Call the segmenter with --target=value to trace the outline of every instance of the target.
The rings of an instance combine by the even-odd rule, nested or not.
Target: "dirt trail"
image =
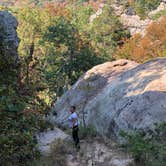
[[[44,156],[49,156],[51,152],[50,148],[52,143],[56,140],[61,139],[65,141],[63,142],[68,142],[67,144],[67,148],[69,151],[65,153],[67,162],[67,166],[134,166],[133,161],[133,159],[129,155],[124,152],[114,143],[110,141],[108,142],[110,143],[104,143],[105,141],[101,138],[97,138],[85,139],[80,141],[81,148],[78,153],[74,147],[73,146],[71,137],[67,134],[61,130],[57,128],[53,129],[55,130],[46,131],[48,132],[41,133],[37,136],[38,142],[38,148]],[[55,165],[50,165],[53,166],[58,166],[57,164]]]
[[[123,152],[118,147],[117,149],[114,147],[108,146],[99,140],[95,140],[97,139],[91,141],[87,141],[85,140],[81,142],[81,148],[79,152],[76,152],[72,154],[68,154],[68,166],[130,166],[134,165],[133,159],[127,154]]]
[[[37,145],[38,150],[42,153],[41,154],[48,156],[51,151],[51,145],[55,140],[59,139],[66,140],[64,139],[69,139],[70,136],[68,135],[64,132],[58,128],[55,127],[54,130],[51,130],[41,133],[40,132],[37,136],[38,147]]]

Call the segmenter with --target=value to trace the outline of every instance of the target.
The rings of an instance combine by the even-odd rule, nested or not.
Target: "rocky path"
[[[103,139],[99,138],[90,138],[92,139],[81,140],[81,144],[80,142],[81,148],[79,152],[78,152],[73,148],[70,146],[67,147],[71,150],[64,155],[66,155],[67,165],[65,166],[127,166],[131,165],[130,166],[134,165],[133,160],[129,155],[125,153],[112,142],[110,142],[106,144]],[[57,128],[53,129],[55,130],[48,131],[44,133],[40,133],[37,137],[38,141],[38,148],[42,153],[42,155],[47,156],[51,155],[50,147],[54,140],[59,139],[59,138],[65,141],[70,141],[71,143],[71,139],[69,135],[65,133],[61,130]],[[54,164],[51,166],[62,166],[60,165],[54,165]]]
[[[41,154],[45,155],[49,155],[51,152],[51,144],[54,140],[59,139],[65,140],[70,138],[69,135],[66,134],[66,133],[59,129],[55,127],[54,130],[50,130],[46,132],[40,133],[37,135],[38,145],[38,149],[41,153]]]
[[[117,149],[114,148],[106,145],[100,140],[93,140],[91,141],[82,141],[81,144],[81,148],[80,152],[71,154],[72,155],[68,155],[68,166],[129,166],[134,165],[132,158],[128,155],[124,153],[117,148]]]

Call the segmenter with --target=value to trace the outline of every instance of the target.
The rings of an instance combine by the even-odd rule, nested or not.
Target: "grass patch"
[[[134,158],[137,163],[144,163],[145,166],[165,166],[166,164],[166,123],[162,123],[164,124],[156,125],[155,131],[150,131],[145,133],[144,131],[137,131],[129,133],[121,132],[121,136],[127,140],[127,141],[123,146],[127,151],[131,152]]]
[[[53,166],[54,164],[52,159],[49,155],[49,157],[41,156],[40,158],[27,163],[27,166]]]
[[[59,139],[55,141],[54,141],[51,146],[51,157],[54,164],[54,165],[61,166],[66,166],[67,164],[66,156],[68,148],[66,142],[62,141],[64,140]]]
[[[156,9],[159,5],[161,1],[162,0],[137,0],[133,1],[128,1],[126,2],[125,0],[124,5],[125,8],[129,7],[129,6],[133,8],[133,9],[136,13],[136,14],[140,16],[140,18],[144,20],[148,15],[149,12]]]
[[[97,135],[96,129],[92,126],[88,126],[86,127],[80,126],[79,129],[79,135],[80,139],[84,139],[89,138],[96,137]]]
[[[68,141],[67,139],[67,141],[60,139],[58,139],[54,141],[51,145],[51,152],[49,156],[40,156],[40,158],[29,163],[28,162],[28,166],[66,166],[67,164],[67,154],[70,154],[75,152],[74,147],[72,143],[73,142]]]
[[[152,20],[156,20],[160,18],[161,16],[165,16],[166,14],[166,9],[164,10],[162,10],[158,12],[151,17]]]

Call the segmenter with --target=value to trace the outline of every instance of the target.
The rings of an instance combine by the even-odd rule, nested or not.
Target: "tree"
[[[66,20],[66,19],[62,17],[55,21],[53,25],[49,26],[47,31],[44,35],[43,37],[43,41],[47,44],[49,43],[49,49],[47,57],[47,62],[52,62],[50,63],[46,63],[48,64],[47,68],[52,68],[48,70],[46,70],[47,74],[47,76],[50,72],[50,70],[54,73],[55,83],[54,85],[59,85],[58,81],[60,80],[60,87],[55,86],[55,87],[60,90],[56,90],[57,94],[60,95],[64,89],[65,89],[72,85],[78,78],[81,74],[93,66],[97,64],[102,62],[102,58],[96,56],[96,55],[90,47],[89,43],[81,39],[79,32],[74,25],[71,24],[70,21]]]
[[[124,38],[128,38],[130,36],[128,31],[125,30],[118,19],[113,12],[111,6],[104,6],[100,15],[95,18],[91,24],[89,24],[89,31],[88,31],[91,41],[92,46],[98,54],[103,57],[106,61],[111,60],[113,60],[113,54],[117,47],[119,42]]]
[[[141,36],[140,34],[137,34],[125,42],[125,44],[116,52],[115,57],[116,58],[125,58],[139,62],[144,62],[156,57],[164,57],[166,56],[165,51],[166,53],[166,27],[166,17],[164,17],[158,21],[151,23],[147,29],[145,36]]]

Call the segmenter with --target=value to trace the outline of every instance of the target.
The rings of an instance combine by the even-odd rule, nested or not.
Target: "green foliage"
[[[67,165],[67,161],[66,156],[68,149],[69,148],[64,140],[59,139],[57,140],[52,143],[51,150],[51,154],[52,160],[54,165],[62,166],[66,166]]]
[[[102,62],[103,62],[102,58],[97,56],[96,55],[94,51],[90,47],[88,41],[83,41],[79,34],[78,29],[69,21],[64,18],[59,18],[59,19],[55,21],[52,25],[48,27],[48,29],[44,35],[43,40],[46,44],[50,43],[51,48],[49,48],[47,58],[47,66],[46,75],[48,82],[52,83],[54,79],[54,89],[56,92],[58,96],[62,94],[64,88],[65,89],[66,89],[75,82],[82,73],[86,71],[93,66]]]
[[[166,14],[166,10],[162,10],[158,12],[151,17],[153,18],[151,19],[156,20],[162,16],[165,16]]]
[[[19,24],[17,31],[20,39],[20,43],[18,51],[19,53],[20,66],[13,65],[13,56],[7,53],[4,55],[4,50],[6,50],[8,45],[5,43],[1,43],[0,48],[0,107],[1,135],[0,144],[1,148],[0,152],[2,165],[25,165],[28,160],[33,160],[38,156],[38,152],[36,150],[36,143],[35,134],[52,127],[50,123],[43,120],[45,115],[49,113],[52,102],[62,95],[82,74],[92,67],[107,60],[113,60],[112,55],[119,41],[123,38],[128,37],[128,35],[116,17],[114,16],[110,7],[106,7],[103,9],[103,13],[90,23],[89,18],[95,11],[92,5],[83,6],[81,2],[68,3],[67,5],[42,7],[42,1],[35,1],[37,5],[40,5],[40,8],[36,7],[31,8],[27,6],[18,8],[17,7],[5,8],[5,10],[9,10],[17,17]],[[82,134],[82,137],[95,136],[96,132],[93,128],[89,127],[80,130]],[[0,33],[5,36],[5,32],[0,26]]]
[[[1,78],[0,91],[1,95],[0,100],[0,116],[1,126],[0,133],[1,131],[0,145],[1,165],[17,165],[26,164],[26,161],[37,157],[38,153],[36,149],[36,140],[34,136],[37,131],[42,131],[51,126],[42,119],[43,115],[36,112],[30,108],[36,104],[31,105],[31,103],[34,99],[29,98],[33,96],[28,96],[22,95],[17,84],[16,83],[16,79],[14,74],[12,77],[12,73],[1,73]],[[4,80],[4,75],[10,74],[10,77],[6,77]]]
[[[89,19],[92,14],[94,14],[95,11],[93,9],[91,5],[85,6],[87,7],[80,5],[82,4],[80,4],[73,6],[74,5],[70,6],[69,5],[69,10],[71,14],[72,18],[71,20],[71,24],[73,25],[79,30],[80,34],[82,34],[86,32],[87,30],[87,26],[89,23]],[[77,12],[75,12],[76,9]],[[73,9],[74,7],[74,10]]]
[[[0,144],[1,148],[0,152],[1,156],[1,164],[4,165],[8,163],[10,166],[11,162],[16,162],[16,163],[27,157],[34,153],[32,150],[33,144],[31,132],[28,131],[22,132],[23,128],[22,127],[26,120],[23,116],[19,115],[20,111],[24,108],[25,104],[18,96],[15,89],[14,89],[12,84],[8,85],[7,86],[8,81],[4,80],[4,73],[1,72],[1,82],[0,87],[1,91],[0,104],[0,110],[1,132],[0,130],[1,134]],[[29,146],[26,146],[25,142],[29,143]],[[13,74],[13,80],[10,82],[14,81],[14,75],[16,74]]]
[[[97,135],[96,129],[92,126],[88,126],[84,127],[85,126],[80,125],[79,130],[79,135],[80,139],[91,138],[98,136]]]
[[[36,147],[35,133],[44,131],[48,128],[54,128],[49,122],[43,120],[43,116],[48,114],[52,103],[74,84],[77,79],[85,72],[93,66],[106,61],[114,59],[113,55],[119,43],[125,38],[131,37],[128,32],[124,30],[119,20],[114,14],[110,4],[104,7],[101,14],[97,16],[91,23],[89,17],[96,12],[97,6],[95,2],[87,3],[89,5],[82,5],[83,0],[78,1],[74,0],[67,3],[62,3],[43,5],[43,0],[27,0],[22,3],[29,4],[24,6],[20,4],[20,8],[14,7],[8,8],[6,7],[0,8],[9,11],[17,17],[19,24],[17,31],[20,39],[20,43],[18,51],[20,58],[20,66],[14,65],[15,57],[7,52],[8,43],[0,43],[0,121],[1,125],[0,152],[0,160],[2,165],[26,165],[28,160],[32,160],[39,156]],[[140,133],[126,135],[129,141],[128,145],[135,158],[139,160],[144,160],[152,165],[165,163],[164,157],[166,153],[165,136],[165,130],[164,125],[157,128],[151,137],[147,137]],[[157,56],[165,55],[165,48],[158,42],[161,46],[155,45],[149,48],[155,39],[165,44],[165,33],[159,33],[164,31],[165,21],[164,20],[156,27],[157,23],[150,27],[145,38],[138,38],[141,46],[147,45],[148,51],[143,50],[139,51],[140,47],[135,44],[135,40],[128,43],[122,53],[123,55],[128,53],[132,55],[131,60],[133,57],[133,48],[134,46],[135,56],[144,60],[141,55],[151,55],[151,52]],[[161,1],[153,0],[138,0],[130,4],[143,19],[146,16],[147,12],[156,8]],[[65,164],[65,157],[61,155],[65,154],[66,148],[63,142],[55,143],[54,154],[51,158],[51,162]],[[92,127],[84,127],[80,126],[80,138],[96,137],[96,130]],[[0,37],[4,38],[6,34],[4,29],[0,26]],[[162,11],[153,17],[157,18],[166,12]],[[31,4],[28,2],[35,2],[36,7],[27,7]],[[86,90],[93,90],[87,87]],[[16,1],[9,1],[13,3]]]
[[[157,8],[159,5],[161,1],[162,0],[135,0],[137,1],[133,0],[135,1],[133,3],[132,1],[130,5],[134,8],[136,12],[141,18],[145,19],[149,11],[151,11]]]
[[[91,43],[96,52],[98,52],[102,58],[103,57],[106,61],[111,60],[113,60],[113,54],[116,49],[117,46],[119,41],[120,41],[124,38],[128,38],[129,36],[129,32],[124,30],[122,25],[118,19],[114,14],[112,8],[109,6],[105,6],[103,9],[102,14],[100,15],[96,18],[93,21],[90,25],[89,30],[89,34],[91,41]]]
[[[152,59],[152,58],[159,57],[164,57],[166,56],[165,51],[166,53],[166,44],[165,46],[166,40],[166,27],[165,29],[166,23],[166,16],[164,16],[158,21],[154,22],[150,24],[146,30],[146,34],[143,36],[142,36],[139,34],[134,35],[134,36],[127,41],[125,41],[125,44],[121,47],[120,47],[115,56],[116,57],[124,58],[128,59],[133,60],[140,63],[145,62]]]
[[[1,91],[0,104],[0,110],[1,131],[0,129],[1,135],[0,142],[1,150],[0,148],[1,160],[1,164],[4,165],[14,165],[12,164],[18,165],[25,164],[27,160],[35,158],[38,154],[39,153],[35,150],[36,142],[34,135],[37,131],[43,131],[43,127],[46,128],[46,124],[45,123],[42,119],[42,117],[39,113],[38,115],[33,113],[24,113],[24,111],[29,104],[30,107],[30,102],[27,96],[20,95],[17,88],[15,84],[14,78],[10,81],[14,82],[7,85],[8,81],[4,84],[1,82],[0,87]],[[4,74],[1,73],[1,76],[4,76]],[[2,77],[0,81],[4,80]],[[6,78],[10,80],[12,77],[10,78]]]
[[[0,74],[0,124],[1,128],[0,131],[1,135],[0,140],[0,157],[1,165],[26,165],[26,161],[37,157],[38,153],[36,149],[36,140],[34,136],[37,131],[43,131],[48,125],[44,122],[42,117],[45,112],[41,113],[36,110],[40,110],[42,112],[42,110],[38,104],[37,98],[34,90],[32,89],[27,89],[27,85],[20,82],[20,67],[16,65],[14,59],[13,61],[12,55],[4,51],[5,47],[0,47],[1,52],[0,53],[0,60],[3,65]],[[44,110],[46,108],[40,103]],[[6,62],[6,57],[9,57]]]
[[[138,161],[139,159],[139,161],[144,160],[143,157],[143,156],[147,156],[147,154],[150,150],[152,147],[152,145],[148,143],[148,144],[146,143],[150,141],[149,140],[145,138],[144,139],[144,134],[140,132],[141,133],[132,133],[124,135],[128,138],[128,142],[132,145],[129,146],[131,146],[130,148],[132,149],[130,149],[132,153],[134,158]]]
[[[150,131],[146,133],[142,131],[138,131],[129,133],[121,132],[121,136],[127,140],[127,143],[122,146],[131,151],[136,161],[140,163],[144,163],[144,165],[159,166],[159,165],[162,166],[166,165],[166,157],[165,159],[166,151],[166,123],[162,123],[164,124],[156,125],[155,131]]]
[[[93,8],[90,4],[86,6],[81,5],[81,3],[72,2],[65,6],[63,3],[59,6],[55,6],[51,5],[45,8],[31,8],[27,7],[20,8],[16,14],[19,22],[18,33],[19,37],[21,40],[19,48],[19,52],[22,64],[21,73],[22,80],[27,82],[31,88],[40,89],[42,94],[46,94],[41,98],[47,98],[47,102],[50,104],[65,91],[86,71],[95,65],[108,60],[113,60],[112,55],[118,43],[122,38],[129,37],[128,33],[123,30],[122,26],[118,20],[113,14],[111,7],[105,7],[102,14],[91,23],[89,21],[90,16],[95,12]]]

